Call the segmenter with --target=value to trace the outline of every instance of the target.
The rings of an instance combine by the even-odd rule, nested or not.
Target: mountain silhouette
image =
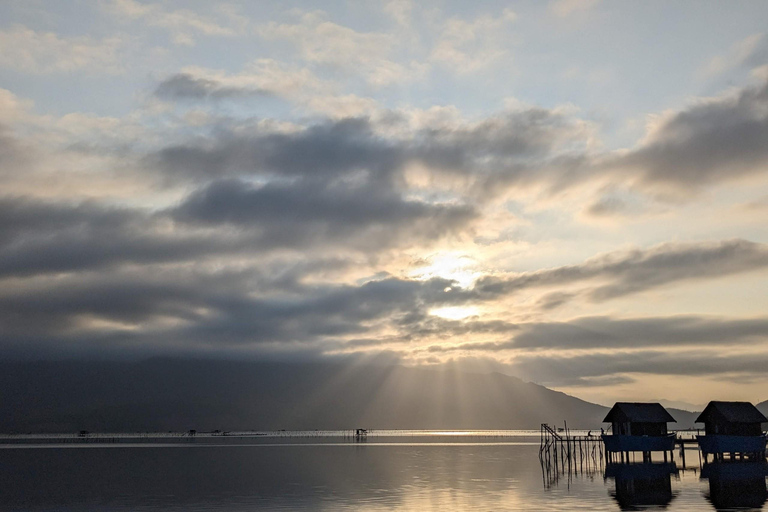
[[[471,373],[449,368],[417,368],[392,365],[312,363],[279,363],[158,358],[135,362],[83,361],[53,362],[0,362],[0,432],[116,432],[240,430],[293,430],[370,428],[377,429],[538,429],[542,422],[560,426],[566,421],[569,428],[599,429],[608,408],[510,376],[497,373]],[[695,413],[670,409],[679,429],[692,426]]]

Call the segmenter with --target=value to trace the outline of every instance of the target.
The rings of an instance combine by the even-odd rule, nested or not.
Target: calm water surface
[[[646,510],[699,511],[739,505],[761,511],[767,489],[764,465],[731,465],[701,470],[696,453],[688,451],[688,468],[658,465],[652,469],[621,466],[552,478],[543,473],[538,457],[538,438],[510,435],[503,436],[427,435],[371,436],[364,442],[330,436],[306,437],[295,436],[221,439],[199,438],[189,442],[163,440],[92,444],[35,443],[20,445],[0,444],[0,510],[121,511],[185,510],[190,511],[311,510],[443,510],[571,511],[576,510]]]

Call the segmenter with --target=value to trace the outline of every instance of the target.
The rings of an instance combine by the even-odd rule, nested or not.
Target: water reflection
[[[139,446],[0,449],[0,510],[115,511],[165,511],[326,510],[330,511],[439,510],[445,512],[455,510],[573,510],[575,498],[592,503],[599,509],[600,495],[587,488],[570,496],[542,495],[535,444],[471,442],[451,443],[393,442],[380,444],[369,438],[367,443],[263,444],[258,446],[181,444],[170,446]]]
[[[671,475],[678,475],[678,470],[674,463],[646,463],[642,464],[608,464],[605,470],[605,478],[615,480],[615,487],[611,495],[619,505],[621,510],[635,510],[664,509],[671,503],[676,494],[672,492]]]
[[[702,480],[709,479],[709,492],[704,495],[716,510],[723,510],[746,509],[761,510],[768,498],[768,492],[766,488],[766,476],[768,476],[768,468],[765,462],[736,462],[732,463],[722,463],[704,464],[701,475]]]
[[[609,463],[603,466],[603,460],[588,452],[564,448],[558,444],[548,451],[540,452],[540,460],[545,490],[565,488],[570,491],[582,480],[592,480],[597,472],[611,488],[608,493],[620,510],[664,510],[699,511],[708,508],[707,502],[718,511],[746,510],[761,511],[768,500],[766,481],[768,474],[768,465],[765,461],[757,462],[743,461],[723,462],[701,465],[701,456],[694,465],[685,465],[686,459],[681,451],[680,465],[674,462],[647,461],[640,463]],[[709,490],[697,488],[696,483],[707,485]],[[688,460],[693,462],[689,453]]]
[[[459,439],[410,437],[382,440],[373,436],[365,444],[324,438],[247,440],[219,440],[215,446],[200,440],[172,445],[82,445],[62,447],[0,447],[0,512],[45,510],[110,512],[137,511],[212,511],[293,510],[348,511],[437,510],[441,512],[479,510],[556,512],[655,509],[690,512],[710,508],[701,486],[711,485],[707,497],[715,508],[746,505],[761,508],[765,502],[765,469],[713,468],[699,479],[699,467],[676,470],[672,464],[634,464],[605,466],[599,455],[588,452],[578,464],[549,466],[550,481],[547,486],[547,468],[538,464],[538,439],[513,441],[463,436]],[[729,494],[748,501],[726,501]]]

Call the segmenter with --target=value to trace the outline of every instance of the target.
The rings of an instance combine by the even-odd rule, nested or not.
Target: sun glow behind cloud
[[[479,308],[472,306],[454,306],[450,307],[447,307],[431,309],[428,314],[451,320],[461,320],[470,317],[479,315],[480,311]]]
[[[425,280],[435,278],[441,278],[454,281],[462,288],[467,288],[471,286],[476,279],[480,277],[482,273],[476,270],[477,263],[476,260],[465,254],[457,251],[447,251],[428,256],[425,259],[428,264],[418,267],[409,274],[409,277],[421,280]]]

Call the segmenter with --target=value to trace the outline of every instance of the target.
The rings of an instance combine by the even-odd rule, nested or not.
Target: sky
[[[230,2],[109,0],[79,1],[5,0],[0,12],[0,359],[138,359],[157,355],[285,361],[350,361],[413,366],[455,364],[470,371],[503,372],[593,401],[669,399],[698,405],[713,399],[768,400],[768,2],[554,0],[549,2],[439,1]]]

